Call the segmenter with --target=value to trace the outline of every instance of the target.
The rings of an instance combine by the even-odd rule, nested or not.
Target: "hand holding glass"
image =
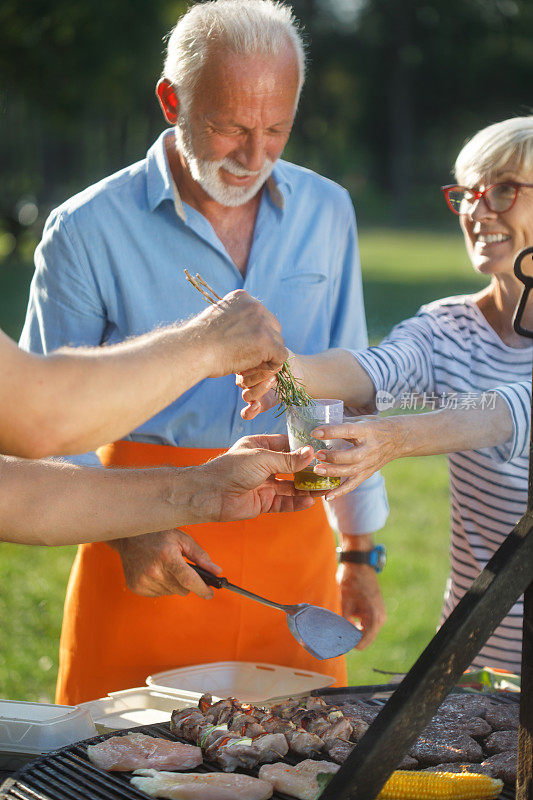
[[[339,400],[325,399],[318,399],[308,406],[291,406],[287,413],[287,428],[291,451],[306,445],[311,445],[315,451],[322,450],[342,449],[344,445],[343,440],[319,440],[311,436],[311,432],[317,427],[327,424],[340,424],[343,420],[343,402]],[[296,489],[311,491],[329,490],[338,487],[340,483],[340,477],[320,476],[313,472],[313,468],[319,463],[315,458],[304,470],[294,474],[294,484]]]

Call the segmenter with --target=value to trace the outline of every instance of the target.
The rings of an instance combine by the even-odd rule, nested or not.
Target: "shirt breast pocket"
[[[327,283],[328,277],[326,270],[312,265],[300,265],[280,274],[282,284],[292,287],[300,286],[302,287],[324,285]]]
[[[329,334],[331,327],[329,293],[329,276],[325,269],[312,264],[302,264],[287,270],[280,277],[279,295],[277,299],[278,311],[277,315],[282,327],[282,333],[288,347],[301,351],[310,347],[315,350],[327,347],[329,342]]]

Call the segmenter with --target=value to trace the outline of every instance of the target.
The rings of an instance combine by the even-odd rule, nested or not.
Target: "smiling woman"
[[[533,165],[511,162],[503,167],[479,176],[477,188],[466,193],[459,210],[460,222],[469,256],[475,270],[494,277],[482,298],[487,308],[492,307],[492,313],[503,310],[503,297],[509,285],[514,286],[513,301],[517,300],[517,294],[520,290],[512,271],[514,255],[521,249],[533,243]],[[506,314],[504,326],[511,337],[510,317]]]
[[[508,283],[505,274],[513,281],[512,262],[517,251],[532,244],[533,237],[533,116],[506,120],[482,130],[465,145],[456,159],[455,173],[462,190],[462,201],[458,207],[456,202],[449,203],[452,210],[459,214],[466,245],[474,269],[481,273],[495,276],[490,285],[488,292],[497,308],[501,309],[501,292]],[[514,285],[513,301],[521,287]],[[509,335],[510,320],[507,314]]]
[[[397,325],[379,346],[360,351],[330,350],[315,356],[294,356],[290,368],[314,397],[334,397],[355,408],[439,408],[424,414],[361,418],[357,421],[313,430],[312,435],[319,439],[344,438],[354,446],[337,452],[318,451],[316,474],[347,477],[345,483],[325,495],[330,500],[353,489],[389,461],[406,456],[449,453],[452,527],[451,552],[452,569],[443,614],[448,615],[526,509],[531,395],[532,348],[529,341],[515,333],[511,321],[523,287],[513,272],[515,253],[533,242],[533,116],[502,121],[478,133],[462,150],[456,162],[457,185],[443,187],[449,207],[459,215],[468,255],[476,272],[491,277],[488,286],[475,294],[449,297],[423,306],[415,316]],[[520,672],[522,603],[518,601],[477,656],[474,666],[492,666]],[[260,370],[241,377],[244,398],[250,405],[242,414],[248,419],[271,404],[266,391],[270,375]],[[529,307],[524,325],[531,328],[533,315]]]

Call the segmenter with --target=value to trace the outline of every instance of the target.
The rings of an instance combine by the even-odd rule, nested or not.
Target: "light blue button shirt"
[[[167,161],[164,138],[173,132],[167,129],[149,150],[145,159],[97,183],[64,203],[50,215],[35,255],[36,270],[20,345],[35,352],[50,352],[62,346],[111,344],[204,311],[205,301],[185,279],[183,269],[199,272],[220,296],[241,287],[262,301],[279,319],[287,346],[300,353],[315,353],[331,347],[363,348],[367,342],[355,217],[348,193],[336,184],[312,172],[283,161],[277,163],[261,199],[246,275],[242,276],[206,218],[179,198]],[[239,416],[243,403],[233,376],[204,380],[126,437],[133,440],[181,447],[225,448],[243,435],[264,432],[284,432],[285,422],[269,412],[246,424]],[[329,522],[345,533],[369,533],[383,526],[388,510],[382,479],[377,474],[345,498],[337,500]]]

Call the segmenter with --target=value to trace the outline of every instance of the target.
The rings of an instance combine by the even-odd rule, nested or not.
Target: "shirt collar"
[[[178,217],[186,221],[185,210],[177,187],[172,176],[166,155],[165,142],[166,137],[173,134],[172,129],[166,129],[158,138],[147,153],[146,163],[147,185],[147,195],[149,210],[153,211],[165,200],[171,200],[175,207]],[[287,196],[293,189],[285,174],[281,162],[277,162],[271,175],[266,181],[266,185],[271,201],[283,213]]]
[[[150,211],[154,211],[164,200],[169,199],[174,201],[174,197],[173,182],[166,155],[165,144],[165,137],[173,132],[167,128],[158,138],[148,151],[146,159],[147,193],[147,200]]]
[[[276,179],[272,173],[267,180],[266,183],[267,190],[269,191],[270,198],[274,205],[283,211],[285,207],[285,198],[281,190],[277,184]]]

